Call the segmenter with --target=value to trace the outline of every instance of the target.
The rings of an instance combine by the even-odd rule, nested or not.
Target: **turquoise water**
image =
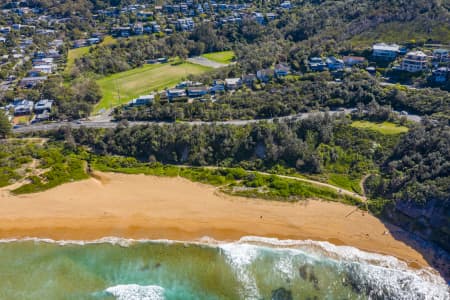
[[[366,253],[350,247],[339,247],[328,243],[308,241],[282,241],[252,237],[248,237],[234,243],[219,243],[211,240],[200,243],[189,243],[162,241],[135,241],[112,238],[89,242],[59,242],[44,240],[3,241],[0,245],[0,299],[219,299],[449,299],[448,287],[443,279],[427,270],[411,270],[403,263],[392,257]]]

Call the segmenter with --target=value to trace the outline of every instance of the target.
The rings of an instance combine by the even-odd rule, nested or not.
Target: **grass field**
[[[193,74],[199,74],[210,70],[210,68],[189,63],[185,63],[174,65],[169,63],[165,64],[158,64],[146,65],[142,67],[115,74],[97,80],[102,92],[103,97],[99,103],[95,106],[95,112],[115,106],[126,103],[139,96],[156,90],[160,90],[168,87],[172,87],[188,75]],[[120,99],[117,95],[120,94]]]
[[[222,51],[220,52],[216,52],[203,54],[202,57],[204,57],[210,60],[220,63],[227,64],[231,63],[235,55],[233,51]]]
[[[404,126],[400,126],[396,124],[390,122],[386,122],[378,123],[366,121],[356,121],[352,122],[351,126],[356,128],[373,130],[387,135],[393,135],[407,132],[408,128]]]

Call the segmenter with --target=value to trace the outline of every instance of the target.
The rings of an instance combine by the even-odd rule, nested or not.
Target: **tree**
[[[4,112],[0,112],[0,137],[2,138],[6,138],[11,132],[11,123],[10,123],[8,118]]]

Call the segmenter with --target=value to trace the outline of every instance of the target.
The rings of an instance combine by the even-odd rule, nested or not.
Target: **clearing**
[[[106,109],[129,102],[131,100],[141,95],[166,88],[175,86],[180,81],[190,75],[200,74],[210,70],[210,68],[189,63],[174,64],[168,63],[163,64],[155,64],[147,65],[127,71],[114,74],[97,80],[102,92],[103,96],[100,102],[95,106],[95,113],[102,109]]]
[[[366,121],[356,121],[352,122],[351,126],[356,128],[373,130],[383,134],[390,135],[394,135],[407,132],[408,128],[407,127],[398,125],[391,122],[386,122],[378,123]]]
[[[235,53],[232,51],[223,51],[219,52],[208,53],[201,55],[201,56],[210,60],[213,61],[224,64],[230,64],[234,58],[235,57]]]

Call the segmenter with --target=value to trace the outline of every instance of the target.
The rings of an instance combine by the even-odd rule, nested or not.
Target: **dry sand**
[[[354,207],[337,203],[314,200],[291,203],[233,197],[221,194],[213,187],[193,182],[180,178],[169,178],[139,175],[132,175],[105,173],[98,173],[97,178],[66,184],[41,193],[17,196],[11,195],[7,189],[0,189],[0,238],[38,237],[43,238],[81,240],[90,240],[108,236],[155,239],[194,240],[207,236],[220,240],[236,240],[243,236],[250,235],[302,240],[307,239],[326,241],[340,245],[350,245],[363,250],[396,256],[414,266],[428,266],[422,255],[404,243],[393,238],[384,224],[374,217],[358,211]]]

